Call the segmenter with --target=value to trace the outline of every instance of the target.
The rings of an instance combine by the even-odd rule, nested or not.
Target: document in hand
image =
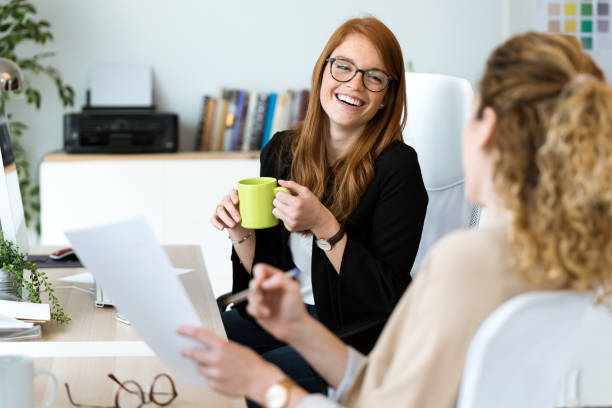
[[[206,385],[206,380],[197,372],[195,363],[182,357],[179,352],[186,346],[201,346],[200,344],[176,334],[178,326],[184,324],[200,326],[201,322],[185,290],[165,253],[156,240],[145,219],[134,219],[110,225],[66,232],[65,234],[81,261],[99,284],[109,293],[121,315],[128,319],[142,338],[177,378],[186,383],[194,385]]]

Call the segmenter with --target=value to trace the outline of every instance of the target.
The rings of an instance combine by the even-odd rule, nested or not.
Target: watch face
[[[287,402],[288,396],[288,392],[286,388],[279,384],[274,384],[266,391],[266,405],[270,408],[280,408],[284,407]]]
[[[322,249],[322,250],[327,251],[331,250],[331,244],[327,241],[323,239],[318,239],[316,242],[317,246]]]

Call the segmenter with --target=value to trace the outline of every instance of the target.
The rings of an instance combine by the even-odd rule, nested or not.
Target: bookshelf
[[[189,152],[162,154],[123,155],[87,155],[57,153],[47,154],[40,166],[41,224],[41,245],[68,245],[63,231],[98,225],[133,217],[145,217],[161,244],[171,245],[200,244],[215,296],[231,290],[231,264],[230,257],[231,245],[226,233],[214,229],[209,222],[215,208],[223,196],[242,179],[259,175],[259,152]]]

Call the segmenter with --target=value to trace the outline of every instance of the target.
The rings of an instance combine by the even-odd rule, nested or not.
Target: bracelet
[[[232,238],[228,236],[229,239],[231,240],[232,244],[240,244],[247,240],[253,235],[253,231],[250,231],[248,234],[241,238],[237,240],[232,240]]]

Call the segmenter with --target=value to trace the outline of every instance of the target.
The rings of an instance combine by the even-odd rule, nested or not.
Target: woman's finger
[[[278,180],[278,184],[284,187],[288,188],[299,195],[301,195],[310,191],[307,187],[301,185],[293,181],[287,180]]]
[[[236,189],[232,189],[230,192],[230,197],[234,205],[238,205],[239,201],[238,191]]]
[[[225,224],[221,222],[216,214],[214,214],[211,218],[210,220],[212,225],[216,228],[220,230],[222,230],[227,227],[226,226]]]
[[[210,365],[213,363],[213,359],[211,355],[210,349],[184,348],[181,352],[182,356],[190,359],[195,361],[196,363],[204,365]]]
[[[273,205],[274,207],[279,209],[286,213],[292,210],[295,206],[295,202],[293,201],[283,201],[277,196],[273,201]],[[292,199],[297,199],[296,197],[292,197]],[[286,195],[288,194],[283,194]]]
[[[222,205],[218,205],[217,208],[216,214],[220,221],[224,223],[228,228],[234,228],[236,224],[236,223],[232,217],[228,214],[226,209],[227,208]]]
[[[184,325],[177,328],[177,333],[181,335],[195,340],[202,344],[212,348],[216,348],[221,346],[224,341],[212,332],[202,328],[193,326]]]
[[[297,196],[295,196],[287,193],[283,191],[279,191],[275,196],[275,201],[282,203],[286,205],[291,205],[295,203],[300,198]]]
[[[225,209],[233,219],[236,222],[240,222],[240,215],[237,209],[230,196],[231,195],[227,195],[223,197],[222,203],[225,208]]]

